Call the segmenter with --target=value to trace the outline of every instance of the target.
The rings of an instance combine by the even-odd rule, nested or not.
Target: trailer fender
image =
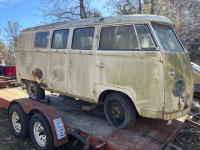
[[[10,105],[10,106],[15,103],[15,104],[18,103],[21,107],[25,113],[29,114],[30,116],[36,113],[40,113],[44,115],[48,121],[51,128],[53,134],[54,144],[57,148],[58,147],[67,143],[68,142],[68,138],[66,130],[64,123],[64,119],[63,118],[58,111],[57,111],[53,108],[49,106],[32,100],[25,98],[23,99],[21,99],[13,101]]]

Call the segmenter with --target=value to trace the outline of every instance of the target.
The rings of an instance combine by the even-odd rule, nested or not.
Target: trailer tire
[[[9,124],[11,131],[15,137],[24,139],[25,138],[29,136],[29,123],[28,125],[29,119],[28,114],[25,113],[18,104],[15,104],[10,107],[8,115],[9,115]]]
[[[42,89],[38,83],[30,81],[29,80],[26,84],[26,88],[27,92],[31,99],[36,101],[40,101],[40,100],[45,98],[45,93],[44,89]]]
[[[131,128],[135,125],[136,119],[136,110],[134,106],[126,96],[122,94],[118,93],[112,93],[108,95],[107,95],[104,102],[104,112],[105,116],[109,123],[118,128]]]
[[[30,136],[33,143],[36,147],[36,149],[41,150],[54,150],[55,147],[54,146],[53,136],[51,128],[48,121],[42,114],[38,113],[35,113],[31,118],[29,128],[30,132]]]

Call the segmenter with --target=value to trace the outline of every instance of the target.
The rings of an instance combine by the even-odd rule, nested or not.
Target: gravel
[[[193,124],[189,122],[185,122],[183,127],[182,129],[174,141],[173,144],[183,150],[200,150],[200,126],[196,125]],[[191,115],[193,115],[200,114],[200,100],[194,99],[192,107],[192,110]],[[194,118],[193,116],[192,120],[200,124],[200,119]]]

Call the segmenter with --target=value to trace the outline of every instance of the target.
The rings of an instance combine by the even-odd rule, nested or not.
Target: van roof
[[[22,32],[29,31],[42,30],[49,29],[62,28],[76,26],[87,26],[97,24],[108,24],[113,23],[128,22],[141,21],[145,21],[158,22],[166,24],[173,25],[172,21],[169,19],[163,16],[153,15],[141,14],[139,15],[131,15],[113,16],[108,17],[92,18],[84,19],[62,22],[55,23],[39,26],[28,28],[23,30]]]

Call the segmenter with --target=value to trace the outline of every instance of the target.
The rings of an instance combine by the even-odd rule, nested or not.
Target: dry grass
[[[7,110],[0,108],[0,150],[36,150],[34,146],[31,142],[30,139],[26,139],[24,140],[15,138],[10,131],[8,121]],[[78,145],[72,145],[68,144],[70,145],[65,145],[57,149],[60,150],[81,150],[80,146]]]
[[[1,109],[0,110],[0,117],[1,115],[0,120],[0,149],[3,150],[35,150],[34,146],[32,144],[29,139],[25,140],[17,139],[13,136],[9,129],[7,113],[7,110]]]

